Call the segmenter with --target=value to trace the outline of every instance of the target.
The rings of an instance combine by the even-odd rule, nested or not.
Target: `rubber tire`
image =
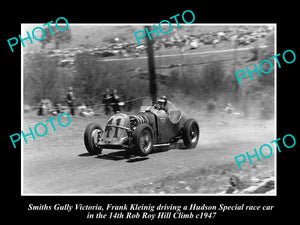
[[[84,134],[84,143],[87,150],[91,155],[95,155],[103,153],[102,152],[102,148],[98,146],[96,146],[92,137],[92,134],[95,129],[100,129],[102,132],[103,130],[99,124],[94,123],[90,123],[86,128]]]
[[[191,149],[196,147],[199,139],[200,133],[200,131],[199,126],[196,120],[192,119],[189,119],[185,121],[183,128],[183,142],[186,148]],[[197,128],[197,132],[198,132],[197,136],[197,140],[193,143],[190,135],[190,130],[192,126],[196,126]]]
[[[139,124],[134,131],[134,139],[135,149],[135,153],[140,156],[146,156],[151,153],[151,152],[153,148],[153,131],[151,126],[147,124]],[[146,152],[141,147],[139,143],[139,139],[140,139],[142,135],[145,130],[148,130],[150,132],[151,138],[151,143],[150,150]]]

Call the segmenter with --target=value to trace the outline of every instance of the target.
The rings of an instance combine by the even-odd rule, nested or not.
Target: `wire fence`
[[[120,105],[124,105],[124,104],[136,101],[147,99],[152,99],[148,96],[142,96],[144,97],[140,97],[128,100],[122,101],[119,102]],[[91,107],[94,108],[99,108],[99,107],[108,105],[112,106],[118,103],[102,103],[100,104],[96,104]],[[79,107],[80,106],[74,106],[72,107],[63,105],[62,107],[65,109],[69,109],[73,108],[75,109]],[[39,105],[35,106],[29,106],[29,108],[33,110],[41,108],[41,106]],[[53,106],[52,104],[51,108],[55,108],[57,106]]]

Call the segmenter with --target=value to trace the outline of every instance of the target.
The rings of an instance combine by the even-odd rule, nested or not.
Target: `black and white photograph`
[[[22,84],[21,106],[22,114],[22,133],[11,137],[11,147],[21,143],[21,195],[137,195],[152,196],[177,195],[236,196],[255,195],[276,196],[276,158],[278,153],[276,139],[276,67],[286,67],[293,59],[294,51],[285,51],[275,59],[277,27],[275,23],[218,23],[158,23],[136,24],[72,23],[61,17],[57,23],[47,24],[22,23],[21,36],[25,38],[29,31],[31,39],[23,39],[21,52]],[[284,146],[293,146],[294,136],[286,135]]]
[[[298,169],[297,136],[297,95],[298,47],[295,4],[281,2],[278,8],[252,2],[244,2],[231,6],[229,2],[193,3],[194,7],[182,3],[160,4],[141,2],[136,4],[113,2],[109,4],[82,2],[65,5],[61,2],[55,5],[19,4],[22,13],[10,9],[3,20],[4,26],[0,35],[0,45],[2,76],[2,112],[7,132],[6,139],[7,147],[2,155],[4,200],[2,207],[3,219],[14,223],[47,224],[199,224],[272,223],[283,220],[295,222],[299,207],[296,202],[297,190],[296,177]]]

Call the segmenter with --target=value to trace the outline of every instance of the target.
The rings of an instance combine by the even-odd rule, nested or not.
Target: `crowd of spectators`
[[[237,27],[233,27],[221,29],[213,32],[212,31],[197,33],[196,31],[192,34],[181,35],[176,32],[171,33],[168,35],[154,39],[153,45],[155,50],[159,50],[161,48],[170,48],[174,46],[178,47],[183,51],[189,49],[193,49],[197,48],[201,45],[211,45],[214,47],[219,43],[223,41],[235,42],[238,45],[247,45],[259,39],[264,37],[271,32],[273,28],[269,26],[239,26]],[[99,57],[108,57],[117,55],[122,57],[133,56],[137,57],[141,54],[145,54],[146,48],[145,42],[139,45],[135,42],[129,42],[119,38],[114,38],[114,41],[103,46],[91,48],[80,47],[61,49],[46,50],[49,56],[58,58],[58,65],[63,67],[66,66],[73,66],[75,58],[77,54],[85,53]],[[35,52],[29,52],[30,54]]]

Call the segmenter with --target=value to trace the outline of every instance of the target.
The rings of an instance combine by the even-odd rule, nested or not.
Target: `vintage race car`
[[[85,146],[88,152],[93,155],[102,153],[102,148],[113,149],[125,149],[135,153],[136,155],[145,156],[149,154],[154,147],[159,147],[168,146],[172,143],[174,143],[183,138],[183,142],[186,148],[195,148],[198,142],[200,131],[197,121],[193,119],[187,119],[183,112],[175,107],[174,104],[168,101],[168,110],[159,110],[152,106],[142,106],[140,112],[135,115],[128,115],[124,113],[117,113],[109,117],[104,131],[100,125],[96,123],[92,123],[87,126],[84,133],[84,140]]]

